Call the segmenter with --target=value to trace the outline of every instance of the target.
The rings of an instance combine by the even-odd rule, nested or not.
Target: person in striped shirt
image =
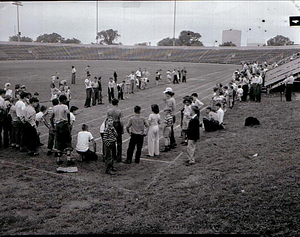
[[[115,148],[118,135],[117,131],[116,130],[113,125],[113,121],[112,117],[108,117],[106,121],[105,122],[105,127],[102,139],[105,147],[105,161],[106,173],[112,175],[114,175],[116,170],[113,165],[113,163],[114,157],[113,152]]]
[[[167,113],[166,114],[163,124],[163,134],[165,142],[165,148],[160,152],[165,152],[170,151],[170,144],[171,132],[171,128],[173,125],[173,117],[171,113],[171,108],[166,108],[163,110]]]

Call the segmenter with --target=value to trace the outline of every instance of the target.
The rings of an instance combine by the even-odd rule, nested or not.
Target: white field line
[[[174,164],[177,159],[184,153],[182,151],[167,167],[159,172],[158,173],[153,179],[145,188],[146,191],[152,184],[156,182],[156,181],[163,171],[163,170],[167,169],[173,164]]]
[[[202,76],[191,78],[188,79],[191,80],[196,80],[202,78],[200,77],[204,77],[218,73],[220,73],[229,69],[225,69],[220,71],[219,71],[207,74],[206,74]],[[190,88],[192,88],[194,89],[194,86],[189,86],[189,87],[176,90],[176,94],[177,93],[184,90],[184,91]],[[88,123],[102,119],[106,117],[106,115],[105,115],[101,117],[99,117],[88,121],[90,122]],[[75,124],[73,128],[81,126],[87,122],[81,122],[83,123]],[[200,87],[196,88],[195,89],[199,89],[211,83],[216,83],[214,80],[213,82],[209,82]],[[135,108],[134,107],[134,106],[132,107],[128,107],[124,109],[122,109],[122,112],[127,110]],[[153,95],[159,95],[163,93],[161,92],[157,92],[159,93],[151,94],[151,97],[153,97]],[[40,135],[40,139],[41,138],[45,136],[49,134],[47,133]],[[176,84],[165,84],[166,86],[171,85],[178,85]],[[125,118],[131,116],[132,114],[129,115],[122,118]],[[140,106],[148,104],[148,101],[147,103],[144,103]],[[152,87],[154,88],[149,88],[152,89],[157,89],[157,87]],[[71,137],[74,137],[78,134],[75,134]],[[180,94],[180,96],[184,95],[185,94]],[[150,91],[147,91],[148,95]],[[163,104],[162,102],[161,104]],[[149,109],[148,107],[147,109]]]

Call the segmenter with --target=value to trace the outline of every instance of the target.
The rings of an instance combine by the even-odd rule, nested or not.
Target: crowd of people
[[[138,89],[146,89],[150,74],[146,69],[136,71],[127,76],[128,80],[117,84],[117,73],[115,69],[113,75],[109,80],[108,87],[108,99],[112,106],[108,109],[106,118],[100,127],[100,133],[102,140],[102,153],[106,174],[115,174],[114,162],[122,162],[126,164],[131,164],[135,153],[134,162],[139,164],[145,136],[147,136],[148,157],[160,156],[160,152],[168,152],[177,147],[174,130],[176,107],[175,93],[171,87],[167,87],[163,92],[165,106],[161,112],[157,104],[151,104],[151,114],[146,118],[141,115],[141,107],[137,104],[133,110],[134,114],[127,122],[123,121],[122,111],[118,107],[119,101],[123,99],[126,86],[129,81],[129,94]],[[38,147],[44,145],[40,142],[39,133],[39,126],[43,123],[49,130],[47,149],[47,155],[51,156],[53,152],[59,166],[63,163],[62,156],[66,155],[67,165],[75,164],[71,154],[73,150],[71,133],[75,117],[74,113],[78,108],[74,106],[70,107],[71,91],[66,80],[59,81],[59,75],[57,72],[56,75],[52,75],[51,88],[51,99],[52,105],[48,109],[45,105],[40,106],[37,92],[32,94],[26,91],[26,85],[16,85],[14,93],[9,82],[5,84],[4,89],[0,89],[0,146],[6,148],[11,147],[23,152],[27,151],[29,156],[38,156]],[[182,98],[183,106],[180,110],[181,114],[181,119],[180,123],[181,131],[180,137],[182,140],[180,144],[187,147],[187,153],[186,166],[192,165],[196,162],[194,156],[197,142],[200,137],[200,127],[207,132],[224,129],[224,116],[227,110],[233,108],[236,102],[243,102],[248,100],[261,103],[261,87],[264,83],[266,68],[255,63],[244,63],[241,70],[236,70],[228,84],[223,86],[220,82],[213,89],[213,94],[211,102],[205,109],[207,115],[200,120],[200,112],[204,107],[204,103],[199,100],[197,92]],[[77,141],[75,149],[83,161],[94,161],[98,159],[96,143],[92,134],[89,130],[88,124],[82,124],[82,130],[77,135]],[[102,92],[101,77],[95,77],[91,81],[90,66],[85,69],[87,75],[84,81],[86,89],[86,98],[84,107],[90,107],[91,105],[102,104]],[[167,80],[172,83],[170,75],[173,74],[173,83],[186,82],[186,68],[181,70],[167,71]],[[127,150],[126,159],[122,160],[122,136],[126,132],[131,135]],[[164,143],[164,149],[160,150],[160,129],[163,135]],[[113,97],[116,84],[118,89],[118,98]],[[75,73],[72,66],[72,83],[75,84]],[[158,69],[156,77],[160,77],[162,71]],[[291,84],[291,74],[285,82]],[[93,152],[90,148],[90,143],[93,143]],[[54,84],[58,81],[58,87]],[[164,119],[160,118],[163,113]]]

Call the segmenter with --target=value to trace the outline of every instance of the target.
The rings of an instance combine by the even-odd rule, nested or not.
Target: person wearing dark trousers
[[[139,163],[140,161],[141,152],[143,144],[144,137],[145,137],[148,131],[149,125],[147,119],[143,117],[140,115],[141,111],[141,107],[140,106],[136,106],[135,105],[134,110],[135,115],[130,118],[126,127],[127,132],[131,135],[129,145],[127,151],[127,158],[124,162],[124,163],[129,164],[131,164],[135,146],[137,147],[135,155],[135,163]]]
[[[88,75],[84,82],[85,82],[86,94],[86,98],[84,106],[85,108],[90,107],[91,107],[91,103],[92,91],[92,83],[90,77],[90,75]]]
[[[82,126],[82,131],[79,132],[77,136],[77,141],[76,150],[78,154],[79,154],[83,157],[82,161],[94,161],[98,159],[98,157],[96,153],[96,143],[92,135],[88,130],[88,125],[84,124]],[[91,151],[89,148],[89,143],[92,142],[94,151]]]
[[[179,84],[178,78],[178,74],[176,69],[174,69],[173,73],[172,71],[173,77],[173,84]]]
[[[115,69],[113,75],[115,83],[117,83],[117,78],[118,76],[116,71]]]
[[[249,81],[246,77],[242,77],[242,86],[243,92],[242,101],[247,101],[248,92],[249,86],[248,87]]]
[[[183,81],[181,82],[186,83],[186,79],[187,71],[185,67],[181,70],[182,80]]]
[[[24,120],[24,132],[26,140],[26,146],[28,150],[29,150],[28,155],[33,156],[39,155],[36,151],[38,146],[38,138],[36,120],[36,114],[35,107],[38,105],[39,101],[37,98],[33,97],[29,99],[29,104],[28,106],[24,108],[23,112]]]
[[[75,84],[76,74],[76,70],[74,66],[70,66],[72,67],[72,73],[71,84]]]
[[[4,89],[0,89],[0,149],[2,146],[2,131],[4,127],[6,115],[6,109],[4,99],[5,93],[6,93]]]
[[[176,121],[175,112],[176,106],[176,102],[174,98],[175,93],[173,91],[171,87],[167,87],[163,93],[165,94],[165,98],[164,100],[166,104],[166,106],[164,110],[165,113],[167,108],[171,110],[171,114],[173,118],[173,124],[171,127],[170,145],[170,148],[175,148],[177,145],[175,140],[174,131],[174,125]]]
[[[16,142],[16,149],[20,149],[21,152],[25,152],[26,151],[24,141],[25,141],[24,136],[24,132],[23,113],[23,109],[27,106],[25,105],[27,98],[28,94],[25,92],[21,92],[20,94],[20,98],[16,103],[15,108],[16,106],[16,112],[18,119],[16,129],[16,135],[17,133]]]
[[[121,162],[122,160],[122,134],[124,133],[123,128],[123,124],[121,120],[122,114],[121,110],[118,107],[119,100],[115,98],[113,100],[112,98],[112,103],[113,107],[108,109],[107,113],[107,117],[111,117],[113,120],[113,125],[118,135],[117,136],[117,147],[114,147],[113,152],[114,160],[115,158],[117,162]]]
[[[102,138],[105,146],[105,169],[107,174],[114,175],[116,170],[113,164],[114,162],[113,150],[116,145],[117,137],[118,135],[113,125],[113,119],[110,117],[108,117],[105,122],[105,126]]]
[[[285,84],[285,93],[286,101],[290,101],[292,100],[291,96],[292,98],[292,91],[293,87],[294,79],[293,75],[290,72],[289,76],[281,83]]]
[[[97,77],[94,77],[94,80],[92,82],[92,105],[95,106],[97,102],[99,99],[98,100],[99,96],[98,83]]]
[[[98,93],[99,91],[98,100],[98,104],[103,104],[102,99],[102,86],[101,77],[98,77]]]

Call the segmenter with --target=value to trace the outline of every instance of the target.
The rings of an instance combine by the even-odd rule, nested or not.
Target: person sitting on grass
[[[205,131],[208,132],[216,131],[216,130],[220,129],[220,126],[218,120],[218,116],[215,110],[214,111],[211,107],[207,107],[206,110],[207,115],[208,113],[208,117],[204,117],[203,119],[203,123]]]
[[[88,130],[88,125],[84,124],[82,126],[82,131],[79,132],[77,136],[77,142],[76,149],[77,153],[81,155],[83,157],[83,161],[94,161],[98,159],[98,157],[96,153],[96,142],[93,137],[91,133]],[[91,151],[89,148],[89,143],[92,142],[94,151]]]

